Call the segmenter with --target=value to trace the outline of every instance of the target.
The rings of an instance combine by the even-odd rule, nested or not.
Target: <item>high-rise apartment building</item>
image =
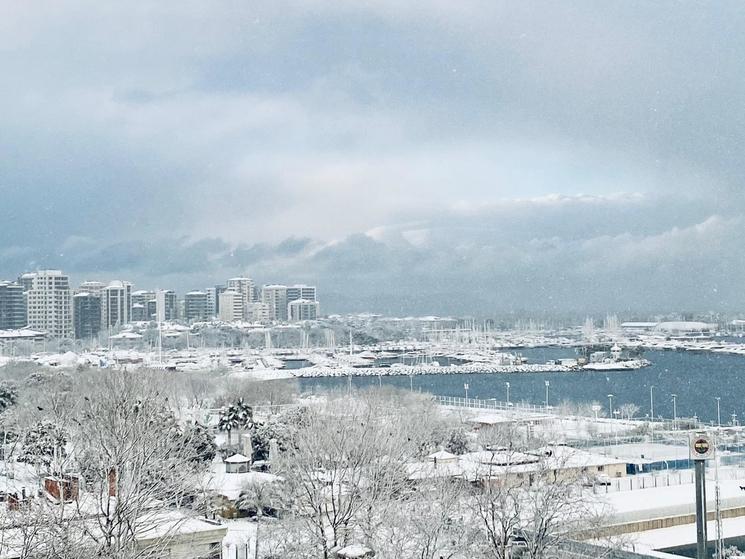
[[[155,315],[156,322],[172,321],[177,319],[178,303],[176,293],[171,290],[158,290],[155,294],[155,304],[156,308]]]
[[[210,317],[218,317],[220,309],[219,306],[219,295],[224,292],[227,288],[224,286],[216,286],[212,288],[208,288],[205,290],[207,294],[208,298],[209,314]]]
[[[26,295],[27,299],[28,325],[31,329],[45,332],[50,336],[56,338],[71,338],[73,333],[72,320],[71,291],[68,276],[63,274],[60,270],[46,270],[34,273],[31,283],[31,288]]]
[[[101,312],[102,298],[100,294],[81,292],[73,296],[73,327],[75,338],[80,339],[87,339],[96,337],[99,333],[101,329],[102,311]]]
[[[220,309],[219,316],[220,320],[227,322],[235,322],[243,320],[244,314],[243,296],[240,292],[229,290],[227,290],[219,295],[219,305]]]
[[[288,303],[288,316],[290,321],[294,322],[308,320],[315,320],[318,318],[320,304],[316,301],[302,299],[298,299]]]
[[[249,277],[235,277],[237,278],[232,278],[227,281],[227,288],[241,293],[244,297],[245,302],[253,302],[255,299],[256,289],[254,280]]]
[[[121,281],[112,281],[107,287],[102,290],[102,299],[101,303],[102,321],[101,319],[102,328],[108,328],[116,326],[120,326],[131,322],[132,300],[132,283]]]
[[[18,277],[17,283],[22,286],[24,292],[27,292],[31,290],[33,285],[33,280],[36,276],[36,272],[29,272],[25,273]]]
[[[287,298],[288,304],[293,301],[302,299],[308,301],[317,301],[316,286],[300,285],[287,286]]]
[[[237,278],[232,278],[227,281],[227,289],[239,292],[242,296],[243,300],[244,312],[248,305],[256,301],[256,288],[254,280],[248,277],[235,277]]]
[[[0,330],[20,329],[26,325],[26,301],[24,295],[24,289],[21,285],[7,281],[0,281]]]
[[[102,282],[96,281],[86,281],[81,283],[75,293],[87,293],[94,296],[101,296],[103,291],[107,285]]]
[[[281,285],[265,285],[262,289],[262,303],[268,306],[269,310],[270,320],[282,321],[286,321],[288,317],[287,314],[288,307],[287,294],[287,286]]]
[[[184,306],[185,319],[188,321],[196,321],[209,319],[211,315],[211,310],[209,304],[208,293],[205,291],[191,291],[185,295]]]
[[[155,320],[155,298],[156,296],[154,291],[139,290],[132,292],[132,311],[131,320],[134,322],[147,322]]]

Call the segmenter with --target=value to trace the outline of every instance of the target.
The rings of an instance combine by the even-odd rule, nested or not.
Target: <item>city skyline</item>
[[[153,290],[135,289],[132,282],[119,280],[97,281],[85,280],[75,287],[63,270],[39,270],[20,274],[14,281],[0,280],[0,333],[5,333],[6,337],[42,335],[58,339],[88,339],[130,324],[155,322],[159,324],[178,322],[191,324],[195,322],[215,321],[270,324],[309,321],[320,319],[320,305],[317,294],[317,287],[304,284],[265,284],[258,287],[252,278],[246,276],[229,278],[223,284],[187,292],[181,299],[174,290],[157,289]]]

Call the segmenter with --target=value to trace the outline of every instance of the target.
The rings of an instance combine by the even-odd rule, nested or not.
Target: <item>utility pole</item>
[[[509,407],[510,401],[510,382],[505,382],[506,390],[507,394],[507,398],[506,400]]]
[[[655,387],[653,386],[655,385],[651,385],[650,388],[650,417],[653,422],[654,420],[654,395],[653,391]]]
[[[720,402],[721,398],[719,397],[715,397],[715,398],[717,405],[717,425],[720,429],[721,427],[721,421],[720,406]]]
[[[677,426],[677,394],[671,394],[673,406],[673,429],[676,430]]]
[[[545,406],[548,410],[549,404],[549,388],[550,384],[549,380],[545,380],[545,387],[546,391],[545,402]]]
[[[706,555],[707,535],[707,526],[706,517],[707,513],[706,500],[705,475],[705,461],[701,460],[695,460],[695,481],[696,503],[697,546],[697,559],[707,559]]]

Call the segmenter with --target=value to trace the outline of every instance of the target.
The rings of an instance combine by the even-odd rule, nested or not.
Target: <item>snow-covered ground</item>
[[[673,527],[642,532],[633,535],[631,539],[637,549],[646,549],[659,550],[695,544],[697,536],[695,523],[692,523]],[[722,519],[722,537],[726,539],[745,535],[745,517]],[[708,521],[707,526],[707,534],[709,541],[716,539],[716,521]]]
[[[611,506],[614,511],[614,523],[623,523],[690,514],[695,513],[695,489],[693,484],[660,487],[631,491],[614,492],[603,496],[601,500]],[[739,479],[720,481],[720,498],[723,509],[741,507],[745,507],[745,492],[740,487],[745,485],[745,474]],[[713,480],[707,479],[706,487],[708,508],[713,512],[715,504],[715,486]]]

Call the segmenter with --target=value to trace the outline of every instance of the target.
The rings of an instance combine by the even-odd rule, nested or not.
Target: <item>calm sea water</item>
[[[717,420],[716,396],[721,398],[721,418],[723,425],[731,420],[731,414],[736,412],[738,421],[745,420],[745,356],[667,351],[650,351],[644,355],[653,365],[636,371],[621,372],[521,373],[449,375],[422,375],[413,377],[413,389],[448,396],[464,396],[464,383],[469,383],[469,398],[506,400],[506,382],[510,382],[510,398],[512,402],[525,402],[542,405],[545,400],[545,380],[549,381],[549,401],[552,406],[565,401],[576,402],[598,402],[608,409],[608,394],[614,394],[614,409],[625,403],[634,403],[641,408],[640,417],[650,413],[650,386],[654,386],[655,416],[673,417],[672,393],[677,395],[677,417],[691,417],[696,414],[704,422],[712,422]],[[540,348],[520,351],[534,364],[564,357],[575,357],[574,349]],[[347,387],[347,378],[323,378],[319,379],[301,379],[301,387],[305,391]],[[410,388],[410,377],[382,377],[382,384]],[[376,386],[379,381],[377,377],[353,377],[354,387]]]

